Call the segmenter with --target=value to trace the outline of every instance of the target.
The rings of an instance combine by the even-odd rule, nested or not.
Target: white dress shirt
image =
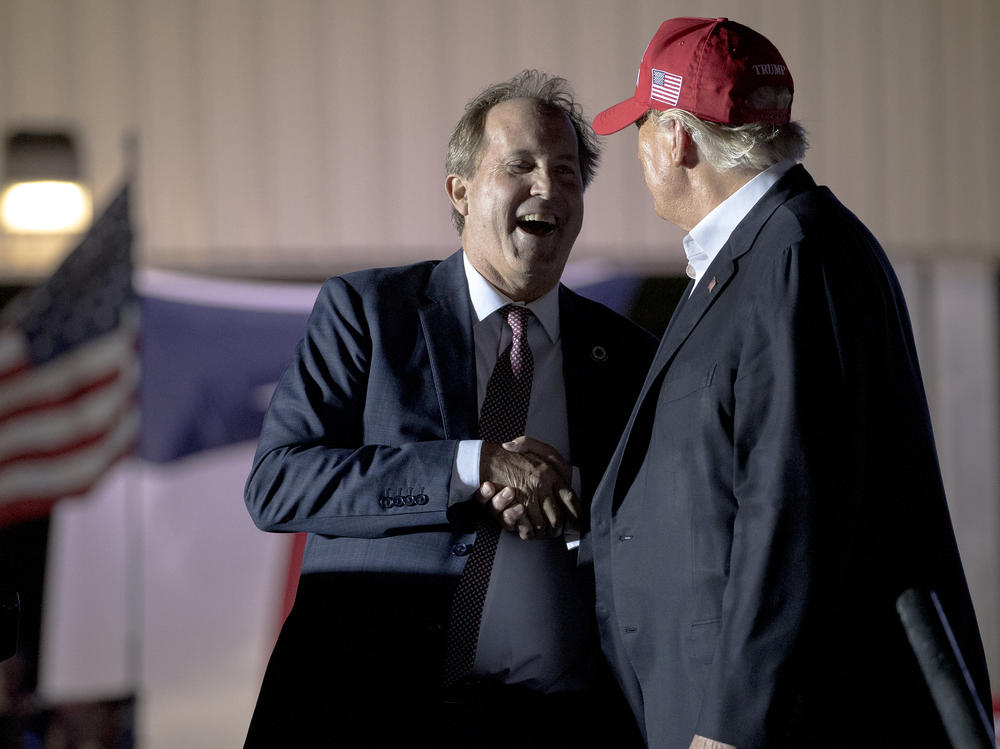
[[[576,551],[568,551],[563,539],[525,540],[502,530],[485,599],[477,649],[472,675],[517,683],[545,693],[585,687],[582,665],[586,661],[582,636],[591,611],[589,591],[577,590]],[[560,333],[558,286],[539,299],[526,305],[535,315],[529,319],[527,335],[534,361],[533,378],[525,433],[556,448],[564,456],[569,456],[569,435]],[[477,413],[485,397],[486,386],[498,357],[511,341],[512,332],[497,310],[512,302],[489,284],[463,255],[475,320],[473,328],[477,379]],[[461,502],[479,489],[481,440],[460,441],[451,487],[452,499]]]
[[[705,216],[683,239],[683,244],[688,263],[695,275],[691,294],[698,284],[710,265],[738,225],[763,196],[796,162],[789,160],[784,160],[755,176]]]

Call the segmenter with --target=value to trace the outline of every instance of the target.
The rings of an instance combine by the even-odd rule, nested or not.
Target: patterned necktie
[[[508,305],[500,310],[514,334],[511,343],[500,355],[488,383],[479,421],[480,437],[487,442],[501,444],[522,435],[526,426],[533,372],[533,356],[527,341],[527,322],[532,313],[526,307]],[[492,519],[484,518],[477,526],[476,539],[455,592],[450,613],[444,680],[446,686],[456,683],[470,672],[474,662],[483,605],[501,529]]]

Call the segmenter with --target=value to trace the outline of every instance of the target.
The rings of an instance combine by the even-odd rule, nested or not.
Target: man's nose
[[[552,183],[552,176],[547,167],[539,166],[532,172],[532,180],[531,195],[546,198],[551,197]]]

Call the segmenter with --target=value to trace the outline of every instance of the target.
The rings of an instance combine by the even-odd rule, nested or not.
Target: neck
[[[722,172],[717,171],[702,161],[689,175],[691,189],[690,210],[685,218],[685,225],[680,227],[685,231],[689,231],[714,209],[760,173],[760,171],[747,169],[733,169]]]

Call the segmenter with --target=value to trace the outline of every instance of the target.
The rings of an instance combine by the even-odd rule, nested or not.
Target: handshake
[[[525,540],[557,537],[563,534],[569,515],[573,521],[580,519],[581,502],[572,488],[572,469],[565,459],[549,444],[524,436],[501,445],[483,442],[480,462],[480,474],[481,486],[474,497],[507,531],[515,533]]]

